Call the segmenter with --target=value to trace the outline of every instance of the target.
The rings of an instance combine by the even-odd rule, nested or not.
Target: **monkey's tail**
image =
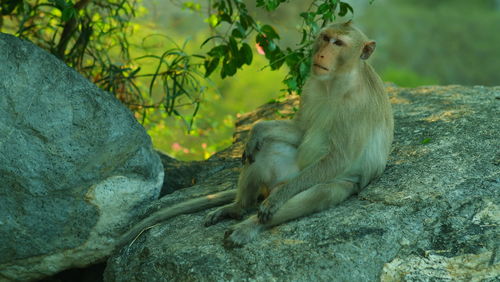
[[[225,191],[185,201],[175,205],[163,208],[151,214],[136,224],[119,238],[116,247],[121,247],[133,240],[144,231],[158,223],[178,215],[192,213],[229,203],[235,199],[236,195],[236,189]]]

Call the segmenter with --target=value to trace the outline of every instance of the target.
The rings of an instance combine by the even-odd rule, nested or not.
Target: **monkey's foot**
[[[258,214],[257,214],[259,222],[261,223],[265,223],[269,222],[281,205],[278,203],[274,201],[272,201],[271,196],[264,200],[259,207]]]
[[[223,217],[220,211],[218,209],[207,214],[204,220],[204,226],[206,226],[207,227],[215,224],[223,219]]]
[[[246,244],[254,240],[260,232],[262,230],[263,226],[258,223],[256,217],[252,216],[246,220],[229,228],[225,233],[224,236],[223,244],[225,248],[236,248],[241,247]]]
[[[242,218],[243,212],[241,209],[232,205],[227,205],[229,206],[224,206],[217,209],[207,214],[204,221],[204,225],[206,226],[210,226],[215,224],[222,220],[227,218],[240,219]]]

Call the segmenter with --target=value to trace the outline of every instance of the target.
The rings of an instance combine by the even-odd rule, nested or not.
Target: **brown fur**
[[[369,41],[363,33],[350,24],[335,24],[324,29],[318,37],[314,47],[315,53],[313,57],[312,76],[306,84],[301,99],[300,109],[292,121],[275,121],[261,122],[254,127],[247,145],[245,154],[256,161],[245,165],[242,175],[250,171],[285,171],[281,178],[268,180],[265,174],[254,173],[250,178],[240,178],[238,189],[244,191],[258,191],[258,187],[252,185],[256,179],[261,179],[260,185],[270,186],[271,193],[260,206],[257,214],[234,226],[226,233],[225,242],[228,247],[242,245],[252,240],[263,228],[271,226],[324,209],[339,203],[368,184],[382,173],[385,167],[393,136],[393,121],[391,107],[380,78],[364,59],[369,58],[375,47],[375,42]],[[212,224],[228,215],[225,212],[226,207],[222,207],[207,216],[207,224]],[[294,158],[294,162],[277,167],[273,165],[277,158]],[[274,151],[283,147],[291,148],[288,155],[273,155]],[[243,214],[246,205],[241,205],[238,199],[230,205],[233,210],[239,207]],[[284,183],[276,186],[277,182]]]
[[[265,228],[336,205],[364,187],[381,174],[385,167],[393,136],[393,121],[391,107],[380,78],[366,61],[375,48],[375,42],[369,41],[365,35],[350,23],[330,25],[320,33],[314,47],[312,74],[304,88],[300,109],[292,121],[266,121],[256,124],[252,130],[245,148],[243,169],[240,176],[235,201],[210,213],[206,216],[205,225],[214,224],[225,218],[240,218],[257,203],[257,199],[263,188],[271,193],[259,206],[257,214],[232,227],[226,234],[224,243],[229,247],[240,246],[252,240]],[[130,240],[131,236],[149,225],[175,215],[177,210],[184,212],[200,208],[200,198],[176,206],[167,208],[152,215],[135,226],[121,241]],[[227,203],[229,194],[219,198],[218,204]]]

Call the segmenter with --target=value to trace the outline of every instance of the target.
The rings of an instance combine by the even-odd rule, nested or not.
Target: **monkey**
[[[242,156],[243,166],[236,189],[212,195],[210,199],[195,199],[159,211],[140,222],[122,237],[121,242],[129,241],[136,234],[151,225],[176,215],[222,205],[206,215],[205,225],[210,226],[226,218],[240,219],[253,208],[257,207],[257,213],[230,227],[224,235],[223,245],[229,248],[242,246],[254,240],[262,230],[339,204],[368,185],[372,180],[380,176],[385,169],[393,138],[394,123],[391,106],[381,79],[366,61],[375,50],[376,44],[350,22],[330,24],[320,31],[312,48],[311,73],[304,86],[298,110],[292,120],[274,120],[257,122],[251,130]],[[267,196],[259,205],[258,198],[262,195]]]
[[[246,146],[244,155],[247,162],[241,174],[238,195],[255,193],[257,185],[268,186],[271,190],[268,197],[259,205],[257,214],[232,227],[226,232],[224,241],[227,246],[241,246],[253,240],[261,230],[338,204],[368,185],[372,180],[381,175],[385,167],[392,143],[394,123],[391,106],[380,78],[366,61],[374,51],[376,43],[368,38],[350,22],[331,25],[321,31],[314,44],[313,49],[311,76],[305,84],[298,111],[292,121],[274,121],[258,123],[253,128]],[[279,149],[283,143],[294,152],[289,154],[294,158],[293,166],[288,165],[280,167],[290,175],[269,181],[268,175],[261,172],[272,172],[278,170],[269,159],[273,150]],[[237,197],[235,202],[220,208],[208,215],[206,224],[212,224],[227,216],[239,216],[248,203]],[[250,196],[247,201],[255,198]]]

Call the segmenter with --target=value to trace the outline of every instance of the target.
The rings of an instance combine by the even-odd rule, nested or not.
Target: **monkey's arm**
[[[163,208],[153,213],[136,224],[129,230],[125,233],[117,240],[116,247],[118,248],[123,246],[131,241],[136,237],[149,228],[160,222],[181,214],[193,213],[199,211],[229,203],[235,199],[236,194],[236,190],[232,189],[233,190],[224,191],[198,198],[193,199],[168,207]]]
[[[250,133],[243,156],[243,162],[247,158],[251,164],[253,162],[255,155],[262,147],[264,143],[271,141],[285,142],[293,146],[298,146],[302,140],[303,132],[300,128],[295,120],[273,120],[269,121],[262,121],[255,124]]]

